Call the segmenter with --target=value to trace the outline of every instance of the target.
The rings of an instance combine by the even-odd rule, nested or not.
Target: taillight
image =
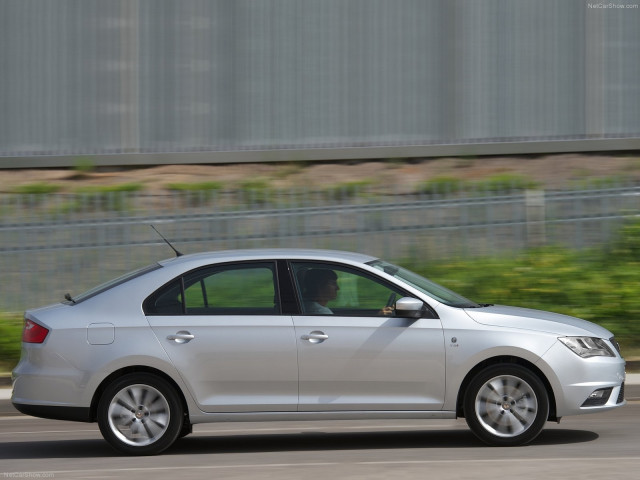
[[[26,318],[25,320],[23,331],[22,341],[26,343],[43,343],[49,332],[48,329]]]

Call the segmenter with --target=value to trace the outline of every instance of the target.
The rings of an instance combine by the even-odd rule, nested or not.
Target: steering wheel
[[[397,296],[397,294],[392,292],[388,299],[386,304],[385,307],[391,307],[393,306]]]

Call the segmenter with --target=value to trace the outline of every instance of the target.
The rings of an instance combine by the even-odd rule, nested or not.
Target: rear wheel
[[[467,423],[474,434],[487,444],[497,446],[514,446],[526,444],[536,438],[543,428],[548,416],[549,402],[545,387],[538,377],[529,370],[518,365],[508,364],[489,366],[477,374],[468,386],[464,400],[464,410]]]
[[[153,455],[161,452],[173,444],[183,430],[183,408],[175,389],[166,381],[154,375],[144,374],[129,374],[115,381],[107,387],[98,404],[98,423],[103,436],[114,448],[123,453],[135,455]]]

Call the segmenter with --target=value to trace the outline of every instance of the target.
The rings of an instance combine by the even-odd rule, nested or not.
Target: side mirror
[[[403,297],[396,301],[395,308],[395,313],[396,317],[409,318],[419,318],[423,315],[424,309],[424,303],[420,300],[414,298],[408,297]]]

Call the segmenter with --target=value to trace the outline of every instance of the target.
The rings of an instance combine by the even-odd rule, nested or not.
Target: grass
[[[485,192],[503,192],[520,191],[532,189],[536,189],[541,187],[540,183],[517,174],[499,174],[472,183],[474,190]]]
[[[288,177],[302,172],[309,164],[303,161],[294,161],[282,163],[273,175],[274,179],[284,179]]]
[[[166,188],[171,191],[180,193],[184,196],[183,200],[186,205],[191,207],[202,206],[208,204],[214,198],[215,194],[223,189],[223,184],[219,182],[208,181],[206,182],[182,183],[171,183],[166,185]]]
[[[577,189],[601,189],[614,188],[625,184],[625,178],[621,176],[610,176],[606,177],[596,177],[588,178],[577,180],[572,183],[573,187]]]
[[[102,186],[87,186],[76,189],[76,193],[91,196],[98,196],[107,195],[111,193],[118,193],[125,192],[127,193],[138,192],[144,189],[143,185],[139,183],[123,183],[119,184]]]
[[[466,191],[482,193],[503,192],[512,192],[540,188],[540,183],[517,174],[501,174],[474,181],[466,181],[456,177],[444,176],[435,177],[418,185],[417,189],[419,193],[434,195],[454,194],[459,192]]]
[[[222,183],[218,182],[197,182],[195,183],[171,183],[166,185],[166,188],[171,191],[182,192],[186,193],[201,192],[209,192],[221,190],[223,187]]]
[[[340,183],[326,188],[325,192],[333,197],[346,198],[352,198],[364,193],[368,187],[370,187],[376,183],[371,179],[363,179],[363,180]]]
[[[58,213],[65,213],[78,212],[86,210],[88,205],[92,209],[105,209],[111,211],[123,211],[129,208],[129,204],[127,196],[128,193],[134,193],[143,190],[144,186],[139,183],[123,183],[121,184],[102,186],[87,186],[79,188],[75,190],[75,198],[71,201],[61,206]]]
[[[41,182],[34,183],[26,184],[18,186],[13,189],[13,193],[24,195],[45,195],[55,193],[61,190],[62,187],[58,185]]]

